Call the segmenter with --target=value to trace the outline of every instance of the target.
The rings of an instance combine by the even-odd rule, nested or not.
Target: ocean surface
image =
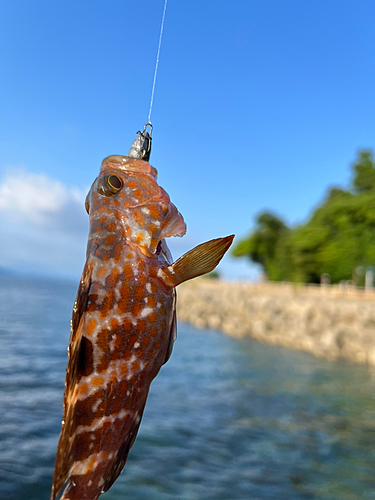
[[[352,500],[375,499],[375,376],[367,367],[316,359],[307,354],[259,344],[251,340],[238,341],[209,330],[200,331],[180,323],[178,337],[172,357],[153,383],[140,431],[123,473],[108,493],[102,495],[103,500],[313,500]],[[0,500],[48,500],[62,413],[62,403],[70,314],[77,284],[69,282],[0,277]]]

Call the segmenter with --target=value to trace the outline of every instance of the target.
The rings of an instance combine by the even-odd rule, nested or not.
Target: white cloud
[[[88,224],[88,217],[84,208],[84,201],[87,190],[76,186],[71,188],[58,180],[41,173],[30,173],[25,169],[13,168],[7,170],[4,177],[0,181],[0,223],[1,229],[0,266],[15,268],[25,271],[29,271],[67,275],[78,274],[82,266],[86,244]]]
[[[82,191],[77,188],[69,188],[60,181],[51,178],[44,174],[27,172],[25,169],[14,168],[16,169],[8,169],[4,178],[0,184],[0,213],[6,214],[8,218],[28,220],[39,225],[48,225],[52,223],[56,215],[71,203],[76,204],[84,204],[84,196]]]

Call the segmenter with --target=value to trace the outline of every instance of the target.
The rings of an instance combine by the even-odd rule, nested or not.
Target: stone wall
[[[345,358],[354,362],[371,364],[375,366],[375,292],[352,288],[344,289],[337,286],[313,287],[271,283],[259,284],[225,282],[200,278],[184,284],[178,288],[178,319],[200,328],[210,328],[217,329],[231,336],[239,338],[249,336],[261,342],[280,345],[309,352],[317,356],[330,359]]]

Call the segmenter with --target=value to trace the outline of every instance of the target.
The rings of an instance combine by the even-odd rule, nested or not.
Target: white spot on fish
[[[92,409],[92,410],[94,414],[97,410],[99,406],[102,401],[102,399],[98,399],[98,401],[97,401],[93,404]]]
[[[113,335],[112,339],[109,345],[110,349],[111,352],[115,351],[114,350],[115,343],[117,335],[115,335],[117,334]]]
[[[138,348],[140,345],[140,343],[139,342],[135,342],[134,347],[134,348]]]
[[[142,318],[143,318],[147,316],[151,313],[152,313],[152,309],[150,307],[146,307],[141,311],[140,316]]]

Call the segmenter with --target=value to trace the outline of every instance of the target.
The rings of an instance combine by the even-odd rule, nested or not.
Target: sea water
[[[262,345],[251,340],[235,340],[214,331],[199,330],[180,323],[172,358],[162,369],[152,386],[140,430],[123,473],[108,493],[102,495],[103,500],[313,500],[352,500],[375,499],[375,380],[373,372],[366,367],[317,359],[307,354],[278,347]],[[9,277],[0,277],[0,500],[48,500],[61,421],[70,314],[77,283]]]

